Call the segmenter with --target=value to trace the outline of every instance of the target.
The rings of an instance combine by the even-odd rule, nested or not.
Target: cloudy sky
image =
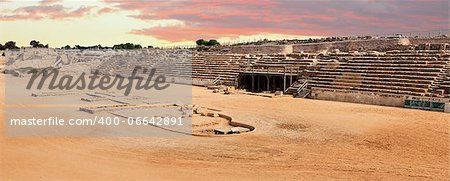
[[[209,39],[217,39],[221,42],[239,42],[256,40],[266,38],[270,39],[303,38],[327,36],[367,35],[449,29],[449,0],[277,0],[136,0],[123,1],[115,0],[98,0],[82,1],[60,0],[26,1],[22,0],[0,0],[0,44],[13,39],[21,46],[27,46],[33,38],[54,47],[59,47],[65,45],[93,45],[100,44],[110,46],[114,44],[126,42],[138,43],[144,46],[150,45],[157,46],[190,45],[200,38]]]

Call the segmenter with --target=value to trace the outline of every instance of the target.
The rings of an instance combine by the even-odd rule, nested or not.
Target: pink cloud
[[[331,0],[311,1],[276,0],[212,0],[208,1],[200,0],[178,0],[174,1],[158,0],[102,0],[108,5],[97,8],[89,6],[81,6],[75,9],[70,9],[62,5],[60,0],[44,0],[34,6],[27,6],[8,11],[0,12],[0,20],[6,21],[25,20],[39,20],[44,19],[65,20],[85,17],[93,10],[98,16],[119,11],[131,11],[133,15],[127,15],[131,18],[148,21],[157,20],[176,20],[183,22],[184,26],[156,27],[129,30],[131,34],[155,37],[162,40],[179,41],[194,40],[200,38],[209,38],[236,37],[240,35],[271,34],[326,36],[368,35],[428,30],[433,29],[448,29],[449,15],[448,0],[411,0],[406,3],[402,0],[382,1],[371,0],[367,1],[335,1]]]
[[[348,11],[350,12],[345,12],[341,14],[346,18],[350,18],[349,19],[361,21],[365,22],[372,21],[382,21],[382,19],[376,17],[370,16],[366,16],[358,14],[357,14],[354,12]]]
[[[308,31],[304,31],[298,32],[299,30],[286,29],[274,28],[241,28],[243,27],[236,28],[228,27],[230,28],[207,27],[193,27],[189,26],[185,27],[178,26],[170,27],[163,27],[149,28],[137,30],[133,30],[129,33],[140,35],[151,36],[159,39],[166,40],[171,42],[188,41],[196,40],[201,38],[206,39],[214,39],[227,37],[228,38],[236,38],[239,36],[262,34],[270,34],[276,32],[279,34],[289,34],[293,35],[298,34],[309,35],[313,36],[315,34],[321,32],[313,31],[315,32]]]
[[[170,1],[126,1],[104,0],[119,9],[138,12],[130,17],[142,20],[151,20],[174,19],[184,22],[185,27],[156,27],[133,30],[129,33],[155,37],[155,38],[172,41],[191,40],[198,38],[205,38],[236,37],[240,35],[250,35],[264,33],[296,35],[315,35],[320,36],[349,35],[358,35],[425,30],[429,28],[449,28],[444,22],[448,22],[448,9],[446,0],[423,1],[417,0],[410,0],[406,6],[403,0],[385,1],[333,1],[329,0],[321,1],[259,0],[241,1],[243,0],[215,1],[190,0]]]
[[[38,20],[43,18],[42,16],[36,15],[0,15],[0,20],[4,21],[8,21],[23,20]]]
[[[103,14],[112,13],[120,10],[121,9],[114,8],[104,7],[106,8],[102,8],[97,11],[97,14],[101,15]]]
[[[51,4],[59,2],[62,2],[62,0],[44,0],[40,1],[40,4],[45,5]]]
[[[62,20],[67,19],[79,18],[83,17],[89,13],[94,6],[82,6],[77,9],[71,10],[67,8],[60,4],[50,4],[58,1],[53,0],[51,1],[47,1],[43,4],[32,6],[27,6],[18,8],[11,11],[11,13],[5,14],[0,14],[0,20],[6,21],[25,20],[31,20],[52,19]]]

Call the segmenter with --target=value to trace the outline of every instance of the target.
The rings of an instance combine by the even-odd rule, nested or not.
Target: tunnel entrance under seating
[[[250,92],[273,92],[280,91],[285,92],[285,90],[297,80],[299,76],[295,75],[276,74],[266,73],[240,73],[238,79],[238,88],[240,89],[244,89]]]

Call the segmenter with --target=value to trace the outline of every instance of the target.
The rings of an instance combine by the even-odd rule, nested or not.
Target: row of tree
[[[13,49],[18,49],[20,48],[16,46],[16,42],[12,41],[9,41],[5,43],[5,45],[0,44],[0,50]],[[34,48],[48,48],[49,46],[48,44],[44,45],[39,42],[40,41],[33,40],[30,42],[30,46]]]
[[[76,45],[73,47],[72,47],[68,45],[61,47],[61,49],[82,49],[80,50],[89,49],[107,49],[111,47],[104,47],[100,45],[88,46],[84,46]]]
[[[140,49],[144,48],[142,46],[138,44],[128,43],[122,43],[120,44],[115,45],[112,47],[104,47],[100,45],[88,46],[84,46],[76,45],[72,47],[68,45],[61,47],[61,49]],[[207,41],[203,39],[200,39],[195,42],[199,46],[216,46],[221,44],[216,40],[211,40]],[[18,49],[20,48],[16,46],[16,42],[12,41],[7,41],[4,45],[0,44],[0,50],[13,49]],[[34,48],[49,48],[48,44],[45,45],[36,40],[32,40],[31,42],[30,40],[30,46]],[[146,48],[153,48],[153,46],[149,46]]]
[[[113,49],[142,49],[142,46],[138,44],[128,43],[123,44],[123,43],[121,44],[115,45],[114,44]]]
[[[76,45],[73,47],[72,47],[68,45],[61,47],[61,49],[140,49],[144,48],[142,46],[138,44],[126,43],[121,43],[123,44],[119,44],[112,46],[114,47],[103,46],[99,44],[100,45],[88,46],[84,46]],[[147,46],[147,48],[153,48],[153,46]]]
[[[0,50],[13,49],[18,49],[20,48],[16,46],[16,42],[12,41],[9,41],[4,44],[5,45],[0,44]]]

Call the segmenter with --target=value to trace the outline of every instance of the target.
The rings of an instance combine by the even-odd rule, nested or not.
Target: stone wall
[[[425,43],[438,44],[449,43],[450,45],[450,38],[410,38],[409,40],[412,45],[427,44]]]
[[[339,49],[341,51],[352,51],[356,50],[356,51],[360,50],[369,51],[382,51],[391,49],[398,46],[400,44],[399,39],[375,39],[371,40],[355,40],[351,41],[329,42],[321,43],[301,44],[293,45],[293,53],[308,52],[315,52],[330,51],[335,49]]]
[[[359,40],[338,41],[336,42],[310,43],[305,44],[285,45],[253,45],[231,46],[222,46],[214,47],[206,51],[233,54],[284,54],[305,52],[308,53],[313,53],[338,49],[341,51],[386,51],[395,49],[398,50],[405,49],[409,48],[406,45],[417,45],[427,43],[437,44],[444,43],[450,43],[450,38],[400,38],[388,39],[385,38],[381,39]]]
[[[354,91],[349,91],[341,90],[343,91],[335,90],[327,90],[321,89],[313,88],[311,93],[310,98],[322,100],[338,101],[343,102],[348,102],[366,104],[386,106],[400,107],[404,107],[404,102],[406,98],[405,96],[386,95],[374,93]]]
[[[293,52],[293,48],[292,45],[269,45],[271,46],[263,45],[248,45],[244,46],[224,46],[217,49],[212,50],[230,54],[288,54]]]

